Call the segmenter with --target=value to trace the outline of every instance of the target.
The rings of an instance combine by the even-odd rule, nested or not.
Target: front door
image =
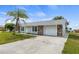
[[[57,36],[62,36],[62,25],[57,25]]]
[[[38,26],[38,35],[43,35],[43,26]]]

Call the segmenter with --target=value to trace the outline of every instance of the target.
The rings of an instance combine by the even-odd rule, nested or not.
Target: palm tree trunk
[[[16,21],[16,32],[17,30],[20,34],[20,27],[19,22],[19,18],[17,18]]]

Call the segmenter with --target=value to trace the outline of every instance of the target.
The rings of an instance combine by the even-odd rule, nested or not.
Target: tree
[[[57,16],[52,19],[54,20],[60,20],[65,18],[62,16]]]
[[[5,25],[5,29],[9,30],[10,32],[14,30],[15,26],[15,24],[11,23],[6,23]]]
[[[26,14],[25,10],[21,9],[16,9],[18,10],[8,11],[7,14],[8,15],[13,17],[12,21],[15,21],[16,19],[16,23],[15,30],[19,32],[20,32],[20,22],[18,21],[23,20],[21,21],[25,22],[24,18],[27,19],[28,17]],[[21,19],[22,18],[24,19]]]

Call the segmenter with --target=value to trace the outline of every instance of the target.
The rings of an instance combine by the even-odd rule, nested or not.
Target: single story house
[[[61,20],[54,20],[44,21],[36,22],[28,23],[24,25],[21,26],[20,31],[25,33],[29,33],[41,35],[45,35],[56,36],[65,36],[67,32],[66,33],[66,28],[68,24],[67,20],[63,19]]]

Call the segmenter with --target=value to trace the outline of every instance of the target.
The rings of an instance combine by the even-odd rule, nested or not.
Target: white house
[[[66,28],[68,24],[67,20],[63,19],[61,20],[55,20],[43,21],[37,22],[27,23],[26,25],[22,25],[20,29],[21,32],[28,33],[36,34],[40,35],[44,35],[57,36],[65,36],[66,34]]]

